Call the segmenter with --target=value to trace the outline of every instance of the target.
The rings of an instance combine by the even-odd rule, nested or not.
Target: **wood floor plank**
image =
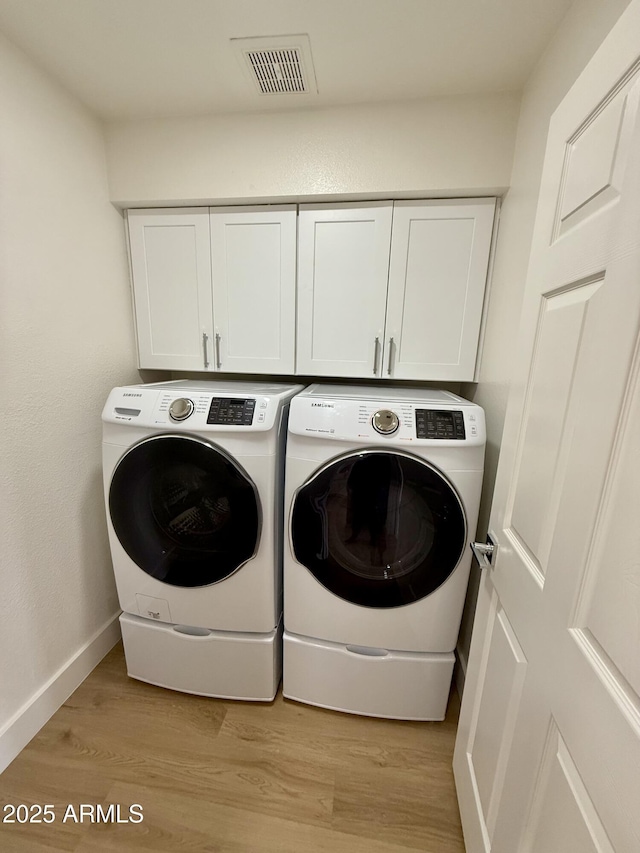
[[[174,725],[166,726],[166,718],[157,722],[153,730],[145,733],[145,729],[133,723],[126,732],[121,731],[120,716],[115,730],[90,719],[74,719],[70,726],[67,719],[51,722],[46,754],[41,757],[40,773],[44,779],[73,779],[78,767],[91,765],[105,779],[111,782],[143,782],[147,788],[158,791],[178,791],[187,795],[196,795],[205,788],[216,801],[231,805],[241,801],[245,810],[286,815],[293,810],[297,819],[315,823],[327,823],[330,819],[333,795],[333,771],[297,758],[293,752],[284,759],[239,749],[218,757],[214,735],[208,740],[192,733],[190,738],[173,737]]]
[[[0,802],[55,803],[57,812],[70,803],[138,802],[146,809],[143,825],[76,825],[72,823],[21,827],[10,833],[0,824],[0,851],[10,853],[44,849],[85,853],[115,850],[189,850],[240,853],[311,850],[335,853],[404,853],[418,849],[432,853],[460,853],[464,851],[451,769],[451,762],[459,705],[453,694],[445,723],[413,723],[345,715],[284,700],[280,693],[273,703],[250,703],[215,700],[164,690],[128,678],[121,647],[117,647],[94,671],[0,777]]]
[[[111,786],[111,781],[96,773],[96,767],[75,767],[73,773],[61,775],[56,765],[52,764],[50,756],[34,740],[0,777],[0,802],[3,806],[10,803],[15,806],[22,804],[29,806],[51,804],[56,816],[55,824],[40,823],[18,824],[0,823],[0,852],[15,849],[16,851],[29,850],[31,845],[36,849],[38,844],[51,846],[46,849],[72,851],[77,843],[78,834],[71,825],[63,824],[61,818],[69,802],[102,802]]]
[[[278,698],[267,717],[257,716],[247,704],[239,703],[229,709],[220,730],[220,738],[232,736],[239,741],[259,743],[265,750],[276,751],[293,742],[320,761],[334,760],[344,764],[346,758],[372,767],[389,766],[412,768],[426,761],[440,760],[450,765],[459,711],[459,701],[455,691],[451,697],[446,721],[434,723],[420,723],[379,719],[339,713]]]
[[[23,832],[8,833],[0,832],[0,849],[5,853],[64,853],[75,850],[75,846],[70,847],[66,846],[59,846],[60,839],[48,837],[43,839],[41,843],[35,840],[31,831]]]
[[[212,803],[206,797],[196,798],[163,791],[155,796],[149,806],[145,807],[143,823],[129,826],[93,826],[86,833],[74,853],[115,853],[119,851],[190,851],[194,853],[249,853],[299,853],[306,850],[316,853],[415,853],[402,845],[366,838],[359,838],[328,828],[313,826],[276,816],[247,812],[241,808]],[[109,801],[123,805],[143,800],[147,792],[135,786],[117,785],[110,791]]]
[[[450,767],[427,765],[418,770],[404,771],[393,768],[379,768],[374,774],[361,767],[353,765],[339,769],[336,779],[332,826],[337,829],[373,839],[400,840],[405,846],[432,853],[464,853],[453,775]]]

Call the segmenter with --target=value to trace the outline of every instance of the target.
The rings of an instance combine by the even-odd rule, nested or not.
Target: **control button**
[[[258,415],[257,421],[260,422],[264,422],[265,420],[265,414],[264,412],[260,412]]]
[[[477,435],[477,426],[473,425],[471,425],[470,430],[470,434],[473,436]]]
[[[169,408],[169,414],[172,419],[176,421],[182,421],[188,418],[194,410],[194,404],[190,399],[184,398],[178,398],[172,402]]]
[[[379,410],[373,415],[372,424],[374,428],[378,433],[386,435],[391,434],[399,428],[399,418],[392,410]]]

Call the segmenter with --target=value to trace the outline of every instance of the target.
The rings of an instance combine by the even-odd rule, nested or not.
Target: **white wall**
[[[376,198],[500,193],[508,186],[519,103],[519,98],[511,93],[493,96],[445,98],[315,110],[260,113],[110,123],[106,129],[111,199],[124,206],[299,200],[308,201],[339,197]]]
[[[520,309],[527,270],[549,121],[556,108],[627,5],[630,0],[576,0],[568,12],[525,87],[523,94],[509,191],[503,203],[492,283],[483,354],[478,386],[462,386],[461,393],[485,408],[487,419],[487,460],[478,536],[482,541],[486,536],[513,361],[512,353],[517,342]],[[473,569],[459,646],[465,660],[469,645],[473,614],[479,579],[478,568]]]
[[[101,483],[101,409],[109,389],[118,383],[138,381],[121,216],[109,202],[102,128],[81,106],[43,75],[20,51],[0,35],[0,170],[0,345],[2,420],[0,439],[2,545],[0,575],[0,771],[117,639],[117,602],[107,542]]]

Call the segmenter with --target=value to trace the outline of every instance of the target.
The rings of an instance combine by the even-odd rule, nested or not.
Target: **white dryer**
[[[483,476],[485,429],[483,409],[451,393],[436,390],[312,385],[291,402],[286,460],[285,499],[289,539],[284,558],[284,659],[283,692],[286,697],[328,708],[372,716],[421,720],[444,719],[454,664],[454,653],[467,586]]]
[[[282,589],[282,517],[284,450],[289,401],[303,386],[265,383],[180,381],[114,388],[103,410],[103,470],[109,540],[122,615],[120,619],[129,676],[158,685],[195,694],[242,699],[269,700],[275,696],[281,673]]]

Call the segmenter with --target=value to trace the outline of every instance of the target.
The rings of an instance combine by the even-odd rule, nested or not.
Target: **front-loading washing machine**
[[[444,719],[454,665],[454,653],[466,592],[483,476],[485,429],[483,409],[453,394],[439,390],[312,385],[292,400],[286,456],[285,497],[288,537],[284,558],[284,658],[283,693],[286,697],[336,710],[381,717],[422,720]]]
[[[284,452],[289,402],[304,386],[267,383],[174,381],[112,389],[103,412],[103,467],[108,533],[122,614],[120,618],[128,675],[157,685],[196,694],[237,699],[273,700],[281,676],[282,594],[282,521]]]

